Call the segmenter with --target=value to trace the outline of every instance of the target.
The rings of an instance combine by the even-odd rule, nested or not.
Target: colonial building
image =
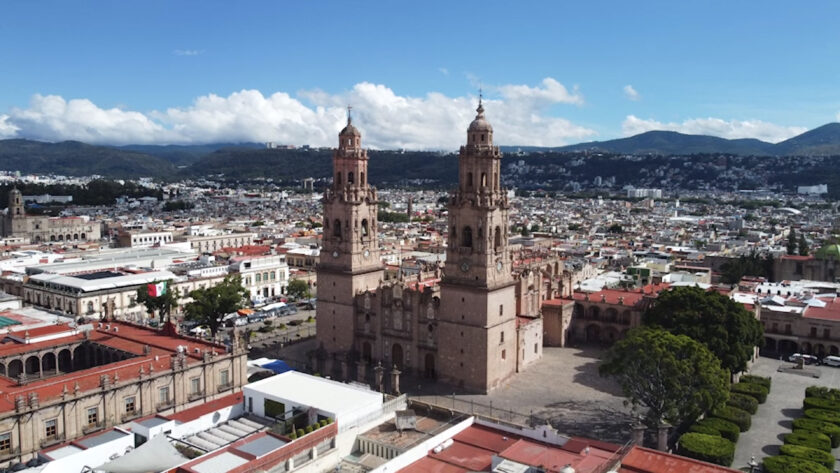
[[[517,286],[520,276],[514,273],[514,256],[507,239],[509,200],[500,183],[501,152],[493,143],[493,128],[485,118],[483,105],[479,103],[476,117],[467,130],[467,144],[459,150],[459,186],[449,195],[449,232],[445,268],[419,272],[414,278],[384,280],[376,225],[377,205],[376,190],[366,182],[368,154],[361,146],[361,133],[350,123],[339,133],[339,146],[334,155],[334,180],[324,195],[324,227],[323,246],[318,272],[318,350],[315,354],[316,370],[368,382],[374,375],[371,368],[376,365],[375,383],[382,384],[383,368],[391,371],[392,387],[397,392],[400,371],[437,379],[468,390],[485,392],[497,387],[542,354],[542,320],[532,304],[519,304]]]
[[[6,214],[2,220],[2,236],[7,237],[17,237],[26,239],[33,243],[60,242],[75,242],[96,241],[100,240],[100,224],[85,217],[63,217],[29,216],[25,213],[23,196],[18,189],[14,188],[9,192],[9,204]]]
[[[229,394],[247,382],[246,352],[237,340],[229,347],[177,335],[170,325],[168,331],[160,331],[118,322],[106,322],[83,326],[64,323],[27,328],[28,319],[6,314],[3,318],[17,320],[16,330],[6,335],[7,342],[0,348],[0,435],[0,462],[29,460],[39,450],[145,416],[178,411]]]

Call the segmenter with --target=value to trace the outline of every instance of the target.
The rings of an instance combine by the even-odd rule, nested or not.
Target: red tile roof
[[[805,309],[803,313],[803,317],[812,319],[827,320],[835,321],[840,320],[840,301],[836,298],[821,298],[822,301],[826,302],[826,307],[820,307],[810,306]]]
[[[619,473],[737,473],[737,470],[667,453],[641,447],[634,446],[622,460]]]
[[[243,395],[240,391],[209,402],[163,417],[180,422],[185,422],[196,419],[206,414],[214,412],[223,408],[235,405],[241,403],[243,399]]]

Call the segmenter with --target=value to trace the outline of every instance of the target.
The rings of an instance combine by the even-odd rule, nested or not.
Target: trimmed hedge
[[[758,402],[753,396],[732,392],[726,403],[728,405],[746,411],[752,415],[756,413],[758,406]]]
[[[807,447],[795,445],[781,445],[780,450],[781,454],[818,463],[833,471],[835,463],[835,459],[832,454],[824,451]]]
[[[734,456],[735,446],[731,441],[721,437],[699,433],[686,433],[681,436],[678,442],[677,454],[688,457],[728,467],[732,464]]]
[[[688,432],[697,433],[722,437],[721,432],[716,429],[706,425],[702,425],[698,423],[696,423],[689,427]]]
[[[711,417],[707,417],[699,421],[693,425],[706,429],[710,429],[714,430],[714,435],[717,435],[727,439],[733,442],[737,442],[741,431],[737,425],[729,421],[723,419]],[[707,432],[698,432],[702,434]]]
[[[739,378],[739,382],[743,382],[747,383],[758,384],[763,386],[769,390],[771,389],[771,378],[767,377],[763,377],[755,375],[743,375]]]
[[[753,397],[761,404],[765,402],[769,391],[769,389],[761,385],[752,383],[740,382],[739,383],[733,384],[730,389],[733,392],[748,395]]]
[[[763,460],[763,468],[765,472],[770,473],[832,473],[832,471],[826,468],[821,464],[806,460],[784,455],[767,457]]]
[[[751,417],[749,413],[743,410],[730,406],[721,406],[714,410],[711,415],[712,417],[722,419],[730,422],[734,424],[739,428],[741,432],[746,432],[751,427]]]
[[[840,390],[821,386],[811,386],[806,389],[806,397],[813,397],[831,400],[840,400]]]
[[[805,409],[805,417],[835,424],[840,426],[840,413],[831,410],[821,409]]]
[[[793,421],[793,428],[796,429],[822,433],[829,436],[831,440],[832,448],[840,447],[840,426],[829,422],[808,418],[800,418]]]
[[[831,452],[831,440],[827,435],[816,432],[801,430],[796,430],[792,433],[784,435],[784,444],[797,445],[822,450],[827,452]]]
[[[816,397],[806,397],[803,402],[804,409],[814,408],[831,410],[836,412],[840,412],[840,400],[833,400]]]

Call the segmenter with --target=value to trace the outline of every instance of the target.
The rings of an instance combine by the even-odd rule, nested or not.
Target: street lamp
[[[755,456],[751,456],[751,458],[748,464],[750,468],[750,473],[755,473],[757,466],[758,468],[758,463],[755,458]]]

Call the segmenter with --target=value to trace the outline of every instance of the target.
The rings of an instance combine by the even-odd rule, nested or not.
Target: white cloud
[[[8,115],[0,115],[0,139],[12,138],[17,135],[18,128],[8,121],[9,117]]]
[[[186,49],[176,49],[172,51],[172,54],[178,56],[195,56],[203,54],[204,50]]]
[[[72,140],[108,144],[151,143],[192,143],[266,141],[298,145],[333,146],[346,119],[346,105],[353,105],[354,122],[362,131],[365,144],[374,148],[455,149],[466,141],[466,128],[474,116],[477,96],[450,97],[434,91],[421,97],[400,96],[384,85],[361,82],[345,93],[332,94],[318,90],[303,91],[294,96],[281,91],[267,96],[256,90],[243,90],[224,97],[213,94],[199,97],[189,106],[144,113],[117,108],[103,109],[86,99],[66,100],[59,96],[35,95],[26,109],[13,109],[4,117],[0,115],[0,136],[15,136],[49,141]],[[576,142],[594,135],[594,131],[546,113],[549,106],[558,103],[582,103],[582,98],[576,89],[571,93],[555,79],[547,78],[539,86],[507,85],[498,87],[501,99],[485,99],[486,116],[495,127],[496,143],[553,146]]]
[[[632,101],[637,101],[641,98],[640,94],[636,91],[632,85],[628,84],[623,87],[623,91],[625,95],[625,97]]]
[[[447,68],[443,67],[439,67],[438,70],[440,73],[446,76],[450,75],[449,74],[449,70]]]
[[[744,138],[755,138],[772,143],[776,143],[800,134],[808,130],[804,127],[779,125],[759,120],[725,120],[718,118],[700,118],[688,119],[680,123],[669,122],[665,123],[650,119],[642,119],[630,114],[622,123],[622,131],[625,136],[629,136],[653,130],[666,130],[689,134],[708,135],[731,139]]]

